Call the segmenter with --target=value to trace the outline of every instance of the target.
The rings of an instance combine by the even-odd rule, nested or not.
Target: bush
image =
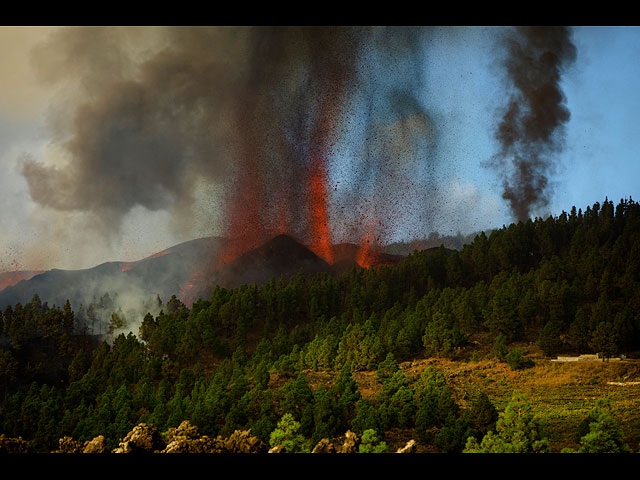
[[[298,432],[300,428],[300,423],[296,421],[291,413],[285,413],[278,423],[277,427],[270,435],[270,447],[283,446],[286,453],[308,453],[311,451],[309,441],[300,434]]]
[[[363,432],[360,446],[359,444],[359,453],[385,453],[387,450],[387,444],[383,441],[379,441],[376,431],[373,429],[368,429]]]
[[[534,365],[534,363],[531,359],[524,357],[522,350],[518,349],[513,349],[506,355],[505,360],[506,362],[512,370],[515,370],[528,368]]]
[[[501,361],[504,361],[506,356],[508,352],[507,339],[503,334],[499,334],[496,338],[493,345],[492,352],[492,356],[496,358]]]
[[[472,436],[468,437],[463,453],[543,453],[548,451],[548,439],[541,437],[538,422],[534,417],[530,402],[523,394],[515,393],[512,399],[508,404],[496,424],[496,432],[490,431],[485,435],[480,443]]]
[[[619,425],[612,415],[610,409],[610,403],[606,400],[600,400],[595,408],[585,420],[588,424],[588,432],[581,437],[579,453],[630,453],[630,448],[624,441]]]

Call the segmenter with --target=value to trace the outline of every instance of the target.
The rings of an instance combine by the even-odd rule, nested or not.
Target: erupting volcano
[[[265,254],[264,245],[296,252],[301,244],[334,271],[353,265],[372,268],[398,261],[385,253],[386,245],[423,238],[437,229],[437,219],[452,229],[458,226],[443,211],[451,196],[443,186],[442,173],[449,170],[447,144],[440,139],[443,114],[435,109],[429,69],[440,40],[452,47],[458,34],[452,29],[410,27],[291,27],[169,28],[155,30],[59,29],[35,52],[42,79],[62,89],[74,85],[74,102],[52,105],[52,148],[61,157],[39,161],[27,155],[20,163],[33,202],[92,227],[85,230],[106,243],[123,238],[123,231],[140,228],[131,217],[163,213],[176,242],[209,235],[221,238],[220,247],[182,268],[178,290],[184,299],[196,299],[202,285],[211,286],[233,270],[241,278],[239,265]],[[505,70],[513,77],[514,92],[505,120],[516,116],[517,121],[498,127],[504,145],[495,163],[502,167],[515,155],[529,185],[545,187],[550,155],[559,148],[548,142],[532,151],[533,145],[559,136],[568,116],[562,105],[563,98],[557,87],[563,65],[574,56],[566,29],[514,31],[516,41],[507,39]],[[526,217],[530,207],[544,206],[546,196],[526,197],[516,202]],[[139,269],[135,262],[118,262],[117,273],[132,276]],[[532,190],[508,179],[504,181],[509,193]],[[535,114],[558,110],[550,127]],[[77,245],[77,241],[65,223],[56,230]],[[107,51],[114,52],[102,63],[93,61]],[[459,202],[470,204],[476,198],[473,193]],[[159,252],[165,262],[176,256]],[[545,80],[529,86],[529,78]],[[550,75],[540,75],[539,69],[551,71]]]
[[[243,83],[238,86],[240,101],[232,115],[240,136],[233,150],[235,162],[225,209],[227,247],[220,257],[211,261],[220,268],[279,234],[285,234],[297,239],[330,265],[337,261],[333,245],[348,242],[359,245],[356,263],[367,267],[384,263],[379,260],[380,246],[391,238],[394,223],[401,214],[394,210],[399,194],[407,204],[417,187],[409,180],[417,171],[411,172],[410,161],[423,146],[424,139],[431,138],[431,125],[419,102],[412,98],[413,84],[404,80],[401,84],[382,87],[371,81],[371,65],[383,64],[399,55],[411,69],[421,62],[417,46],[423,31],[412,29],[393,31],[393,42],[388,43],[388,28],[268,28],[250,30],[248,72]],[[349,134],[353,168],[336,182],[334,168],[343,152],[345,131]],[[349,191],[335,187],[342,182]],[[363,108],[363,114],[354,113]]]

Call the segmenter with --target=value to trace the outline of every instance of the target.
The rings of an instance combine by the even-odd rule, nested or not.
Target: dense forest
[[[455,400],[442,374],[431,367],[412,379],[399,368],[400,362],[427,357],[474,360],[480,343],[491,346],[491,355],[515,368],[526,368],[528,360],[514,344],[525,341],[535,343],[545,355],[599,353],[605,358],[623,354],[632,358],[640,348],[640,205],[629,198],[615,205],[606,198],[603,203],[551,217],[513,224],[476,237],[459,250],[416,251],[396,265],[375,269],[355,268],[340,276],[325,274],[274,279],[261,286],[245,285],[232,289],[218,288],[188,308],[175,297],[154,305],[158,312],[127,323],[136,325],[137,332],[115,334],[125,324],[114,310],[110,330],[103,336],[91,335],[86,312],[74,311],[68,301],[63,307],[44,305],[37,296],[25,305],[17,304],[0,313],[0,434],[27,439],[33,451],[52,452],[65,435],[82,442],[103,434],[111,450],[137,423],[150,423],[165,433],[187,419],[205,435],[226,435],[245,428],[268,445],[285,419],[292,423],[303,440],[297,451],[308,451],[309,445],[343,435],[347,430],[372,436],[383,445],[387,431],[406,428],[420,441],[442,452],[478,451],[499,436],[487,433],[501,431],[497,411],[483,392],[475,392],[463,408]],[[379,387],[375,396],[364,396],[353,379],[354,371],[373,371]],[[309,372],[333,372],[335,381],[312,389],[307,379]],[[544,450],[544,440],[534,439],[532,449]]]

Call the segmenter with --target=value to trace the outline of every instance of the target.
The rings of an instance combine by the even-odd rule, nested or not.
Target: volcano
[[[239,257],[234,261],[222,268],[219,275],[219,280],[225,287],[234,287],[245,283],[254,284],[262,284],[274,277],[278,278],[282,276],[287,277],[295,276],[299,271],[304,274],[327,273],[333,273],[332,267],[324,260],[309,249],[288,235],[281,234],[268,241],[259,247],[249,251]]]
[[[19,303],[26,304],[37,293],[41,301],[53,305],[62,306],[68,298],[74,306],[91,304],[108,292],[111,297],[144,299],[159,297],[165,302],[174,294],[188,306],[199,298],[207,298],[216,285],[231,288],[246,284],[262,285],[272,278],[290,278],[300,273],[307,275],[326,273],[339,275],[355,267],[365,266],[371,268],[398,263],[405,256],[388,254],[381,250],[367,250],[367,265],[360,265],[363,247],[348,243],[332,245],[334,263],[330,264],[306,246],[289,235],[281,234],[242,254],[227,264],[219,262],[231,241],[220,237],[208,237],[185,242],[154,254],[141,260],[130,262],[107,262],[89,269],[73,270],[54,269],[42,272],[35,272],[0,290],[0,308]],[[18,280],[14,272],[6,272],[5,277]]]

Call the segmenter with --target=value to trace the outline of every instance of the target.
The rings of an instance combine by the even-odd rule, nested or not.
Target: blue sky
[[[51,89],[36,81],[29,58],[30,49],[47,38],[51,28],[4,28],[0,29],[0,51],[3,61],[0,71],[0,208],[0,270],[39,268],[83,268],[111,260],[134,260],[195,237],[218,233],[216,223],[221,218],[215,207],[216,185],[202,187],[210,196],[202,202],[212,212],[190,230],[174,228],[171,211],[150,212],[140,207],[130,212],[119,239],[105,241],[91,232],[86,214],[47,210],[32,201],[25,181],[20,172],[21,157],[25,154],[55,162],[56,150],[51,146],[47,120],[50,102],[70,93]],[[455,35],[445,35],[446,41],[435,40],[425,47],[425,67],[418,94],[435,127],[439,145],[438,169],[434,174],[442,194],[422,232],[437,231],[444,234],[464,233],[501,226],[512,221],[501,195],[496,173],[481,166],[497,149],[491,134],[497,120],[496,112],[505,98],[494,48],[499,28],[457,28]],[[577,60],[564,74],[562,84],[571,118],[566,127],[565,150],[557,156],[557,170],[551,178],[553,188],[547,214],[557,215],[573,206],[583,208],[607,197],[615,202],[622,198],[640,198],[640,124],[637,117],[640,108],[640,27],[575,27],[572,38],[577,50]],[[337,182],[348,168],[348,152],[336,159],[332,169],[333,180]],[[397,228],[397,240],[411,229]]]
[[[575,205],[580,208],[601,200],[606,196],[614,202],[630,196],[636,198],[640,191],[640,125],[638,121],[640,106],[640,27],[610,27],[604,28],[582,27],[574,29],[574,42],[578,51],[578,58],[575,66],[566,75],[564,84],[567,102],[572,114],[567,130],[567,146],[558,175],[558,186],[553,202],[553,212]]]

